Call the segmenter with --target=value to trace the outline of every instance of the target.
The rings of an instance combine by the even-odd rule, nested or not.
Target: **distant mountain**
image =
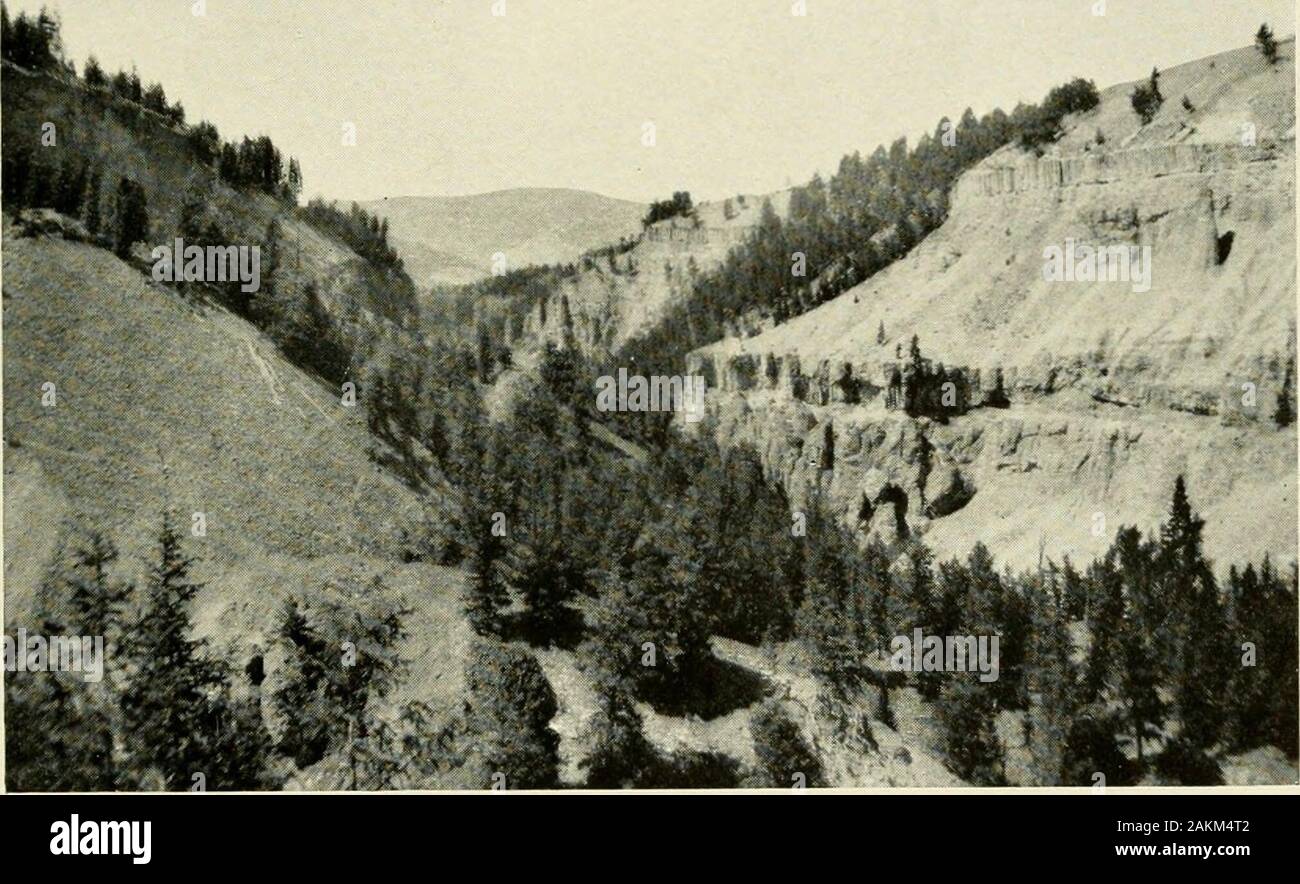
[[[467,196],[439,197],[394,197],[362,203],[363,208],[389,221],[390,240],[400,253],[411,277],[422,289],[434,283],[465,283],[491,274],[494,253],[502,253],[510,269],[535,264],[572,261],[589,249],[616,242],[639,232],[646,205],[577,190],[542,188],[521,188]]]

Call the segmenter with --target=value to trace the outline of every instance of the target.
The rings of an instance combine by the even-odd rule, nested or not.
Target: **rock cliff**
[[[727,339],[692,354],[688,369],[707,376],[715,431],[723,445],[751,444],[797,504],[819,490],[847,524],[891,537],[919,530],[941,555],[962,554],[978,539],[1012,565],[1031,565],[1040,551],[1084,559],[1103,551],[1121,523],[1152,527],[1162,519],[1175,475],[1185,474],[1195,504],[1207,520],[1206,549],[1222,566],[1269,553],[1288,562],[1296,558],[1296,429],[1277,418],[1294,409],[1296,269],[1295,250],[1294,41],[1287,41],[1279,65],[1266,66],[1253,50],[1239,50],[1164,71],[1165,106],[1150,125],[1142,127],[1127,103],[1132,83],[1104,90],[1100,107],[1067,122],[1067,133],[1042,157],[1007,146],[964,175],[954,190],[949,219],[905,259],[809,313],[752,337]],[[1046,278],[1049,250],[1084,246],[1148,257],[1149,280],[1138,278],[1139,265],[1111,267],[1090,280],[1085,266],[1068,281]],[[899,405],[899,375],[905,372],[914,335],[928,370],[947,384],[946,410],[912,418]]]

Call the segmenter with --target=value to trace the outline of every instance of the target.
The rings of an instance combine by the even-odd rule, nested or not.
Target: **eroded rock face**
[[[978,410],[944,424],[866,406],[816,405],[771,395],[715,394],[711,399],[709,425],[724,449],[746,444],[758,453],[770,478],[782,484],[797,510],[818,495],[863,540],[874,534],[889,542],[918,532],[940,557],[966,554],[977,539],[989,546],[1001,562],[1024,568],[1036,563],[1040,538],[1048,555],[1083,561],[1102,553],[1123,523],[1153,529],[1164,517],[1175,476],[1186,474],[1198,510],[1207,519],[1206,549],[1222,566],[1267,554],[1286,562],[1295,556],[1295,445],[1289,429],[1226,426],[1215,419],[1172,411],[1118,414],[1115,407],[1081,405],[1072,413],[1034,406]],[[835,448],[828,468],[827,441]]]
[[[722,446],[751,445],[799,507],[819,492],[848,526],[889,539],[919,531],[940,555],[963,555],[980,539],[1003,561],[1020,567],[1035,564],[1040,539],[1049,555],[1083,560],[1102,553],[1122,523],[1152,529],[1163,519],[1175,476],[1185,474],[1195,506],[1207,520],[1206,548],[1221,566],[1269,554],[1288,563],[1296,557],[1294,427],[1278,428],[1278,413],[1295,410],[1294,141],[1255,147],[1202,144],[1155,145],[1077,157],[1024,158],[1000,152],[962,178],[948,221],[905,259],[825,305],[751,338],[724,341],[691,354],[692,371],[709,376],[712,425]],[[1151,249],[1150,289],[1121,280],[1048,281],[1043,272],[1045,249],[1068,240]],[[944,364],[958,405],[938,420],[905,415],[897,392],[914,334],[928,365]]]

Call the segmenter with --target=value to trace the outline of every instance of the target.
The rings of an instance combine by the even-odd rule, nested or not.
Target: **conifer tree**
[[[654,749],[643,734],[643,722],[627,688],[616,681],[602,678],[596,680],[597,709],[584,732],[585,743],[591,747],[589,753],[579,764],[586,772],[586,788],[615,789],[639,785],[657,760]]]
[[[107,78],[96,57],[93,54],[88,57],[83,69],[83,78],[87,86],[98,89],[104,88],[107,83]]]
[[[1027,588],[1031,620],[1029,651],[1026,663],[1027,687],[1031,702],[1026,714],[1031,735],[1030,748],[1043,785],[1059,785],[1062,780],[1066,747],[1078,703],[1069,637],[1066,627],[1065,600],[1058,576],[1054,572],[1045,573],[1041,570]]]
[[[387,697],[401,681],[406,669],[397,645],[405,635],[404,620],[410,613],[400,601],[393,601],[378,574],[368,580],[360,573],[331,578],[318,592],[301,602],[292,598],[286,602],[279,635],[286,651],[286,664],[273,700],[286,725],[279,749],[303,768],[332,752],[346,762],[345,778],[337,785],[352,789],[373,787],[362,780],[363,759],[377,725],[370,701]]]
[[[195,773],[210,776],[218,762],[213,725],[219,718],[211,699],[229,686],[223,667],[208,658],[206,641],[193,639],[188,606],[201,587],[189,576],[192,563],[181,547],[180,537],[169,514],[165,515],[158,539],[158,555],[148,576],[144,613],[132,633],[130,648],[132,670],[122,701],[126,738],[133,765],[139,771],[154,769],[168,790],[188,790]]]
[[[101,200],[102,172],[96,167],[89,173],[85,194],[83,199],[84,209],[84,222],[88,232],[92,237],[96,237],[100,234],[103,224],[101,214]]]
[[[1161,529],[1157,565],[1160,575],[1160,595],[1170,610],[1165,627],[1155,632],[1166,662],[1167,671],[1173,676],[1176,711],[1181,724],[1180,736],[1190,749],[1206,749],[1218,742],[1223,726],[1223,697],[1228,671],[1227,664],[1231,650],[1225,639],[1226,625],[1217,587],[1211,568],[1202,555],[1202,534],[1204,523],[1192,510],[1183,478],[1179,475],[1175,482],[1169,517]]]
[[[114,209],[115,229],[114,242],[115,253],[124,260],[130,256],[132,247],[137,242],[146,240],[149,235],[149,220],[146,197],[143,188],[133,180],[124,177],[119,182]]]
[[[1253,564],[1248,563],[1241,573],[1233,565],[1228,574],[1228,592],[1230,603],[1229,650],[1234,662],[1227,691],[1228,711],[1227,727],[1231,744],[1236,750],[1248,750],[1264,741],[1272,695],[1268,658],[1278,650],[1267,641],[1271,606]]]
[[[756,754],[765,777],[765,786],[789,788],[801,774],[804,787],[826,786],[820,759],[804,739],[798,726],[775,699],[770,698],[762,703],[750,719],[749,728]]]
[[[6,672],[5,679],[5,785],[9,791],[23,792],[112,791],[119,786],[114,749],[114,711],[111,703],[104,702],[105,695],[84,682],[78,672]],[[65,634],[64,626],[48,618],[39,618],[46,635]]]
[[[477,642],[473,649],[466,670],[470,710],[468,714],[467,728],[482,762],[485,776],[484,787],[495,785],[497,775],[503,775],[506,789],[532,789],[554,787],[558,781],[558,734],[548,726],[558,709],[556,696],[535,656],[517,647],[490,642]]]
[[[898,578],[899,582],[898,591],[905,605],[906,619],[899,622],[896,626],[900,634],[911,635],[914,629],[919,628],[926,634],[936,634],[941,618],[938,595],[932,568],[932,554],[920,539],[909,538],[901,550],[905,565]],[[941,673],[917,673],[917,687],[923,698],[932,702],[938,698],[942,683]]]
[[[1255,45],[1267,62],[1271,65],[1276,63],[1278,58],[1278,48],[1273,33],[1265,22],[1260,27],[1255,36]]]
[[[1118,693],[1125,706],[1129,725],[1134,736],[1139,774],[1143,767],[1145,742],[1158,734],[1166,713],[1166,705],[1156,690],[1162,679],[1162,668],[1154,635],[1168,613],[1167,601],[1162,597],[1154,572],[1157,552],[1149,542],[1143,542],[1137,528],[1127,527],[1119,531],[1114,547],[1126,598],[1124,613],[1117,632],[1119,685]]]
[[[83,566],[84,551],[79,550],[67,559],[61,548],[44,581],[36,606],[35,631],[47,636],[69,636],[103,640],[101,680],[89,681],[82,672],[39,671],[29,656],[26,667],[5,673],[5,732],[6,786],[12,791],[111,791],[118,787],[119,761],[114,750],[114,734],[118,724],[115,671],[116,648],[108,633],[108,625],[92,613],[88,599],[81,594],[87,583],[96,579],[94,566]],[[111,547],[104,541],[93,545],[97,560],[111,561]],[[99,584],[107,593],[116,594],[118,588],[103,577]],[[110,604],[113,615],[113,634],[117,635],[120,610]],[[28,654],[28,647],[17,646],[16,654]]]
[[[1089,568],[1087,584],[1088,600],[1088,629],[1091,639],[1081,687],[1081,700],[1086,703],[1098,701],[1105,695],[1114,696],[1120,680],[1121,652],[1119,641],[1125,614],[1125,602],[1123,594],[1123,578],[1119,568],[1117,547],[1113,545],[1106,555]]]
[[[1005,755],[995,725],[997,710],[996,702],[989,685],[979,683],[974,675],[966,674],[961,677],[954,677],[942,703],[938,708],[944,740],[944,750],[950,770],[962,779],[976,786],[994,786],[1005,785]]]
[[[809,550],[805,574],[804,599],[797,615],[796,630],[809,652],[811,670],[820,682],[822,710],[835,722],[842,734],[850,734],[858,723],[852,709],[856,691],[860,688],[865,669],[865,649],[860,646],[859,611],[853,597],[853,575],[850,563],[850,546],[840,527],[818,502],[813,502],[807,525]]]
[[[1066,738],[1061,758],[1060,786],[1098,786],[1097,773],[1104,777],[1104,785],[1121,786],[1130,784],[1130,764],[1115,738],[1115,723],[1105,716],[1101,708],[1093,708],[1073,719]]]
[[[509,603],[509,594],[502,573],[506,551],[505,532],[509,530],[505,501],[501,499],[494,473],[496,465],[504,463],[504,459],[495,455],[500,446],[499,437],[490,427],[484,433],[483,447],[469,453],[475,464],[475,485],[465,489],[462,504],[470,581],[466,603],[466,615],[473,628],[481,635],[499,634],[502,627],[501,612]]]

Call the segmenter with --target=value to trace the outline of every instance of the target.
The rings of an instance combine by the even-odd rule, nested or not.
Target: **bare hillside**
[[[654,328],[674,305],[688,295],[696,277],[719,266],[733,247],[743,242],[758,222],[764,201],[770,201],[777,216],[784,216],[789,206],[789,190],[767,195],[739,195],[728,200],[698,203],[690,216],[672,218],[651,224],[628,250],[593,258],[542,303],[536,305],[525,328],[527,340],[560,340],[566,331],[563,319],[567,305],[577,343],[589,349],[601,348],[613,352],[633,338]]]

